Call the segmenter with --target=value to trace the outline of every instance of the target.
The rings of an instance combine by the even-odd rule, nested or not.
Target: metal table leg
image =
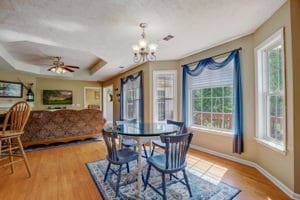
[[[138,148],[138,175],[137,173],[138,177],[138,192],[137,197],[138,195],[138,199],[142,199],[142,184],[143,186],[142,181],[142,142],[140,137],[137,138]]]

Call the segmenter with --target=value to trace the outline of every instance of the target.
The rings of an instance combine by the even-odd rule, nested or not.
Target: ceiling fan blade
[[[76,69],[80,69],[81,68],[77,66],[65,65],[64,67],[72,68]]]
[[[70,72],[74,72],[74,70],[72,70],[64,66],[65,67],[61,67],[64,69]]]
[[[51,67],[47,70],[50,71],[55,67]]]

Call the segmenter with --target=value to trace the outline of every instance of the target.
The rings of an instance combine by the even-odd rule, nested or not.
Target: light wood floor
[[[106,150],[103,142],[95,142],[93,143],[83,144],[38,151],[27,153],[32,170],[32,177],[27,179],[27,174],[23,163],[17,164],[15,168],[15,173],[11,175],[9,169],[0,169],[0,200],[21,200],[25,199],[32,200],[54,200],[58,199],[65,200],[75,200],[79,199],[85,200],[102,199],[85,165],[88,162],[105,158]],[[188,157],[188,166],[198,170],[204,174],[212,176],[241,189],[242,191],[236,199],[244,200],[253,199],[277,200],[290,199],[282,192],[261,174],[256,169],[194,150],[190,150]]]

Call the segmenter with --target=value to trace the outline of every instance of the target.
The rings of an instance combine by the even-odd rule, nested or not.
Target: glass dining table
[[[138,181],[137,187],[138,192],[137,197],[142,199],[142,145],[148,142],[152,143],[151,142],[151,140],[156,138],[162,134],[173,134],[179,131],[179,127],[175,125],[171,124],[163,123],[128,123],[124,124],[112,127],[104,127],[105,132],[114,132],[121,136],[127,136],[136,140],[137,141],[138,159],[137,179]],[[152,145],[150,143],[150,152],[151,150]]]

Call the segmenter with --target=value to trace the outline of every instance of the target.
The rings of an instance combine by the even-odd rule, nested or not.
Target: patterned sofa
[[[29,118],[24,130],[24,133],[21,138],[24,146],[28,146],[38,144],[48,144],[58,142],[68,142],[68,141],[84,139],[101,135],[103,127],[106,121],[103,117],[102,111],[94,109],[85,109],[81,110],[68,110],[46,111],[32,111]]]

